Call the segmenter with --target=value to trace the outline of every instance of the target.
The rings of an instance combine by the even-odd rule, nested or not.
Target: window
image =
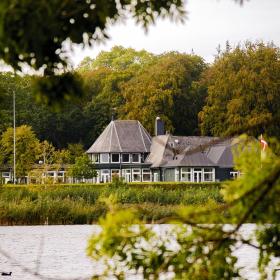
[[[239,177],[241,176],[239,175],[241,175],[239,171],[231,171],[230,173],[230,177],[233,179],[235,179]]]
[[[127,182],[131,182],[131,170],[129,169],[123,169],[122,171],[122,175],[123,179]]]
[[[112,169],[111,171],[111,175],[112,179],[115,178],[119,178],[120,176],[120,170],[116,169]]]
[[[158,182],[159,180],[159,174],[157,173],[155,173],[153,174],[154,178],[154,182]]]
[[[114,163],[119,163],[120,161],[120,155],[116,153],[117,154],[111,154],[111,162]]]
[[[141,170],[139,169],[132,169],[132,181],[135,182],[140,182],[141,180]]]
[[[58,177],[64,177],[64,173],[66,172],[63,171],[59,171],[57,174]]]
[[[101,174],[100,181],[101,183],[105,183],[109,182],[109,170],[105,169],[106,170],[101,170]]]
[[[109,154],[107,153],[102,153],[104,154],[100,154],[100,162],[103,163],[109,163]]]
[[[204,168],[204,181],[207,182],[213,182],[214,180],[214,168]]]
[[[99,161],[99,154],[92,154],[92,162],[94,163],[98,163]]]
[[[138,154],[134,153],[136,154],[132,154],[132,162],[135,163],[140,163],[140,154]]]
[[[55,175],[55,172],[51,171],[48,171],[47,174],[47,176],[52,177],[56,176]]]
[[[2,175],[3,178],[9,178],[10,177],[10,173],[8,172],[3,172]]]
[[[127,153],[123,154],[122,155],[122,163],[129,163],[130,161],[130,155]]]
[[[188,182],[192,181],[191,180],[191,168],[183,168],[185,167],[181,168],[181,181]]]
[[[145,182],[150,182],[151,180],[151,173],[149,169],[143,169],[142,172],[142,181]]]

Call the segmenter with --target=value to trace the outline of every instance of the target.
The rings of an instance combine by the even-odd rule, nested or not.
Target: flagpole
[[[13,182],[15,186],[16,182],[16,127],[15,110],[15,92],[13,89],[13,156],[14,154],[13,161],[13,174],[14,172],[13,176],[14,178]]]

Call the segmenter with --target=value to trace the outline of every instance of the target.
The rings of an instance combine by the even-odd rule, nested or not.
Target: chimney
[[[159,118],[161,117],[157,117],[155,121],[155,136],[163,135],[165,134],[164,127],[164,122]]]

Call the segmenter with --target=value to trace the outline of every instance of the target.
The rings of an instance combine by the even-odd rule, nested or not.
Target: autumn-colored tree
[[[208,94],[206,104],[203,109],[199,114],[201,130],[204,135],[219,135],[236,134],[246,131],[250,134],[256,136],[263,133],[279,137],[280,135],[280,64],[280,49],[273,44],[255,43],[248,42],[243,46],[237,46],[234,50],[228,49],[218,57],[214,63],[206,72],[204,76],[204,80],[208,89]]]
[[[154,127],[154,120],[158,115],[164,120],[168,131],[181,135],[191,135],[197,133],[197,114],[202,108],[206,90],[200,86],[199,79],[202,72],[206,67],[205,63],[201,57],[194,55],[190,55],[175,53],[168,53],[158,57],[155,63],[139,72],[129,81],[123,84],[122,93],[124,100],[123,104],[119,109],[119,114],[121,118],[128,119],[138,119],[152,134]]]

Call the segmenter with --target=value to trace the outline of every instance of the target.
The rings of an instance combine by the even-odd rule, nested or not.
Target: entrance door
[[[202,181],[202,171],[194,171],[194,182],[198,182],[197,183]]]

